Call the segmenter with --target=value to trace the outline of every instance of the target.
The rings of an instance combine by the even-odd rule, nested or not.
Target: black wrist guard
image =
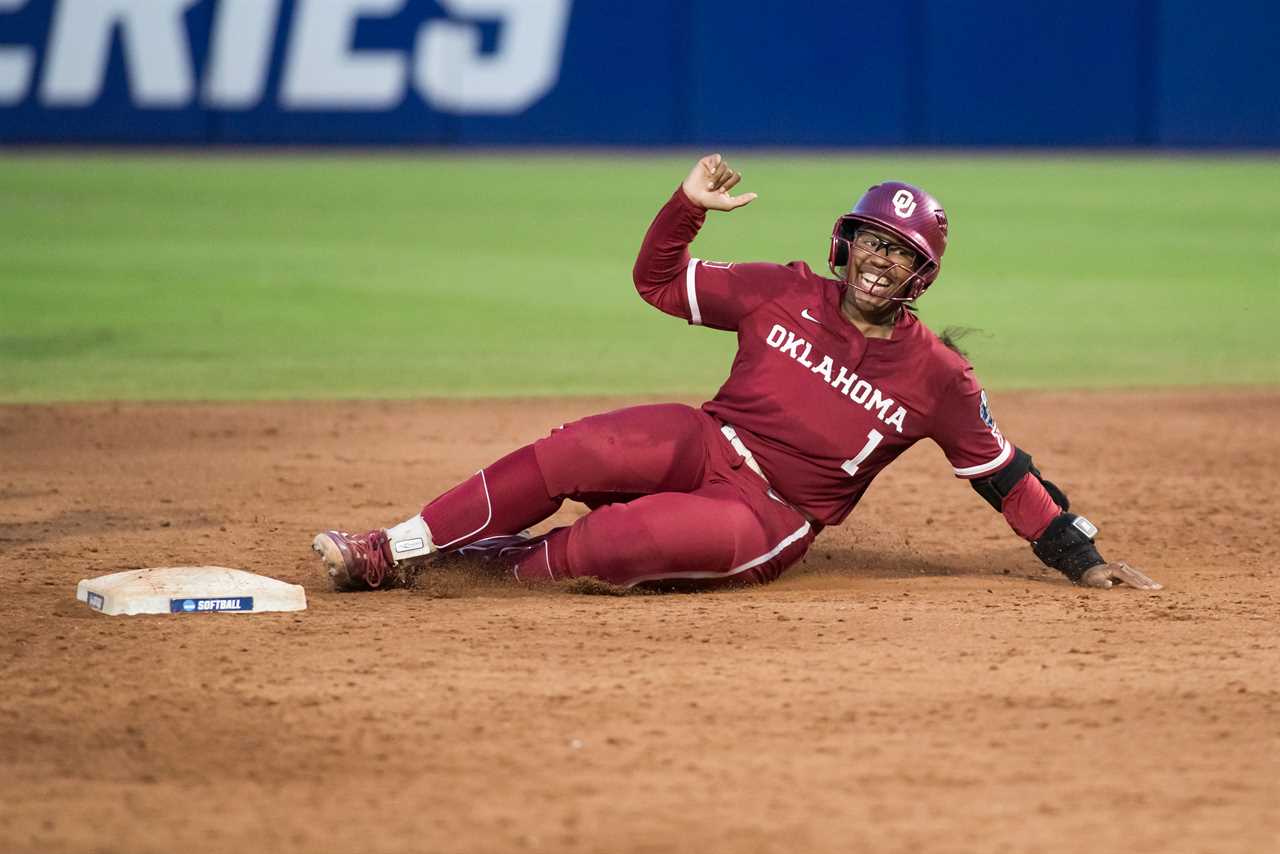
[[[1061,572],[1074,582],[1078,582],[1086,570],[1105,562],[1093,544],[1097,531],[1096,527],[1083,517],[1064,512],[1052,521],[1039,539],[1032,543],[1033,552],[1044,564]]]

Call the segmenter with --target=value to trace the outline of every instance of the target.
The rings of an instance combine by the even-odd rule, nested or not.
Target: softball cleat
[[[319,554],[331,578],[335,591],[378,589],[395,567],[386,531],[379,529],[356,535],[331,529],[315,536],[312,545],[313,550]]]

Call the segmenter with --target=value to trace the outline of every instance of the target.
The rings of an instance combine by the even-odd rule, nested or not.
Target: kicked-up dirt
[[[1004,394],[995,403],[1002,427],[1100,528],[1103,555],[1131,562],[1167,585],[1161,592],[1078,590],[1041,564],[928,444],[916,447],[883,475],[844,527],[824,531],[806,559],[771,586],[701,594],[590,596],[559,587],[527,589],[460,564],[428,572],[415,590],[335,595],[308,544],[326,526],[360,530],[401,521],[429,498],[508,450],[571,418],[632,402],[615,400],[0,407],[0,851],[60,852],[349,851],[873,852],[1280,852],[1280,592],[1275,555],[1280,538],[1280,391],[1247,390]],[[231,565],[305,585],[310,608],[298,614],[105,617],[74,600],[77,580],[127,568],[184,564]]]

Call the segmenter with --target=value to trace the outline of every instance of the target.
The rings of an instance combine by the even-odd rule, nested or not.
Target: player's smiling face
[[[861,226],[850,243],[851,266],[849,278],[850,287],[846,292],[845,301],[867,320],[877,322],[884,315],[895,313],[896,303],[890,299],[900,293],[913,273],[917,263],[916,253],[896,235],[884,230]]]

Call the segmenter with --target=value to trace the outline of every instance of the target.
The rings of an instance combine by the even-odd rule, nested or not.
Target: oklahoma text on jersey
[[[813,373],[821,375],[829,386],[847,396],[853,403],[862,405],[867,411],[875,411],[878,418],[887,425],[893,426],[898,433],[902,433],[906,411],[904,407],[895,405],[893,398],[885,397],[880,390],[843,365],[838,365],[839,373],[833,378],[833,371],[837,366],[831,356],[823,355],[821,361],[816,365],[809,359],[813,349],[812,344],[779,324],[774,324],[766,337],[767,344],[793,359]],[[892,407],[892,415],[887,414]]]

